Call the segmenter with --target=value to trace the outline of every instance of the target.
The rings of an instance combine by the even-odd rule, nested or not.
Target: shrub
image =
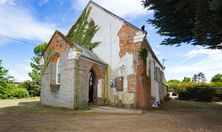
[[[22,88],[18,88],[18,87],[12,84],[7,84],[7,86],[5,87],[0,86],[0,99],[12,99],[21,98],[25,98],[29,97],[28,91],[27,90]]]
[[[189,99],[190,91],[179,91],[179,98],[183,100],[188,100]]]
[[[206,87],[208,88],[203,88],[199,90],[198,89],[198,93],[199,93],[205,97],[206,99],[206,101],[212,101],[214,96],[217,92],[217,89]]]
[[[29,94],[31,97],[36,96],[40,96],[40,85],[34,82],[26,81],[23,82],[18,84],[18,87],[27,89],[29,93]]]
[[[165,102],[169,101],[171,99],[169,97],[165,96],[164,98]]]
[[[18,88],[14,90],[16,98],[28,98],[29,97],[29,93],[26,89],[22,88]]]
[[[216,87],[222,87],[222,82],[211,82],[211,86]]]

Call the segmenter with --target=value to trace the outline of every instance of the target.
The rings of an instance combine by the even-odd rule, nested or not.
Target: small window
[[[94,26],[95,24],[93,20],[90,20],[88,28],[89,27],[90,28]]]
[[[57,62],[57,73],[56,71],[57,75],[56,74],[57,77],[57,84],[60,84],[61,80],[61,59],[59,58]]]

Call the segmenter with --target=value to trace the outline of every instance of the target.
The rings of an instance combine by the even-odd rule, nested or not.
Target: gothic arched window
[[[56,84],[60,84],[61,80],[61,58],[59,57],[57,61],[56,71],[57,69],[56,74]]]

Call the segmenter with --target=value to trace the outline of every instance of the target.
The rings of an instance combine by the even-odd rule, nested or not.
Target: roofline
[[[41,58],[47,49],[52,40],[56,33],[58,33],[66,42],[72,46],[76,47],[71,41],[60,32],[57,30],[55,30],[55,31],[51,38],[46,47],[40,56],[39,59],[41,59]]]
[[[81,54],[81,56],[96,62],[104,65],[108,65],[107,64],[99,62],[100,61],[95,60]],[[74,45],[77,45],[81,47],[86,50],[88,50],[88,51],[93,53],[94,54],[99,58],[97,55],[88,49],[85,48],[80,45],[73,42]]]
[[[107,66],[107,64],[99,62],[100,61],[95,60],[81,54],[80,57],[82,57],[91,61],[93,61],[102,65]]]
[[[56,33],[58,33],[66,42],[72,46],[76,47],[75,44],[83,48],[84,49],[88,50],[88,51],[93,52],[89,50],[83,47],[82,46],[75,43],[71,41],[65,36],[60,32],[57,30],[55,30],[55,31],[51,38],[46,47],[40,56],[39,59],[41,59],[41,58],[47,49],[52,40]],[[99,62],[99,61],[92,59],[83,55],[80,55],[83,57],[90,60],[98,63],[103,65],[107,65],[107,64]]]
[[[163,71],[164,70],[164,66],[160,63],[159,59],[157,58],[150,45],[147,39],[148,38],[145,38],[146,44],[147,45],[149,50],[154,57],[154,59],[156,59],[158,64],[162,67]]]
[[[118,19],[125,22],[126,23],[130,25],[138,30],[142,32],[145,32],[143,31],[139,28],[135,26],[129,22],[120,17],[108,10],[98,4],[93,1],[90,0],[85,8],[87,8],[89,5],[91,3],[104,10],[108,13],[112,15]]]

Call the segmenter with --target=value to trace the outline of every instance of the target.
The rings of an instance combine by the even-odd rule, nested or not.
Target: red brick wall
[[[129,54],[133,53],[134,49],[135,49],[141,46],[140,43],[134,43],[134,37],[136,34],[137,31],[138,33],[138,29],[136,29],[130,25],[129,26],[126,22],[125,25],[123,25],[117,35],[118,35],[119,39],[119,43],[120,49],[119,56],[122,58],[126,53],[127,51]]]
[[[137,82],[136,84],[137,81],[136,80],[136,75],[131,75],[127,77],[128,85],[128,93],[136,93]]]
[[[144,63],[140,56],[139,55],[138,50],[137,53],[137,62],[136,60],[137,66],[137,72],[136,76],[137,80],[137,104],[138,108],[146,109],[151,108],[151,82],[150,78],[146,75],[147,67],[145,63],[144,65]],[[141,48],[147,48],[146,45],[145,46],[143,42],[141,45]]]
[[[66,49],[67,48],[69,48],[69,50],[71,46],[69,44],[68,45],[66,41],[61,38],[58,34],[57,32],[53,37],[52,41],[50,42],[46,52],[45,51],[45,55],[47,55],[48,51],[49,48],[54,47],[54,53],[55,56],[54,57],[58,56],[55,54],[57,51],[57,54],[61,55]]]
[[[120,43],[120,50],[119,55],[121,58],[128,52],[129,54],[134,53],[134,50],[136,50],[136,75],[132,75],[128,76],[127,80],[128,82],[128,92],[131,93],[137,93],[137,106],[140,108],[150,108],[151,106],[151,83],[149,77],[146,76],[146,64],[144,64],[142,59],[141,58],[138,54],[140,52],[138,52],[142,47],[147,48],[148,48],[144,42],[141,43],[141,42],[134,43],[134,37],[138,31],[138,29],[136,29],[130,25],[126,24],[122,26],[122,27],[118,33],[118,35]]]

